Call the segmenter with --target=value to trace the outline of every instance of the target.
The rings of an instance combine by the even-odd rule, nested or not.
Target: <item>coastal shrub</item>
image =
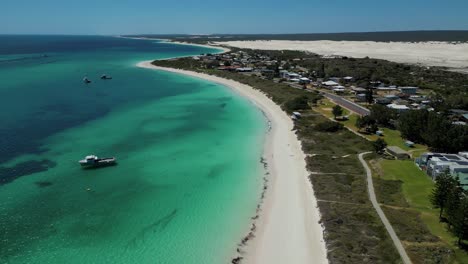
[[[344,128],[343,124],[327,120],[319,123],[315,126],[316,130],[323,132],[336,132]]]
[[[295,99],[290,100],[285,103],[286,110],[287,110],[290,112],[298,110],[302,110],[310,108],[308,104],[309,100],[310,99],[306,96],[300,96],[298,97],[293,98]]]

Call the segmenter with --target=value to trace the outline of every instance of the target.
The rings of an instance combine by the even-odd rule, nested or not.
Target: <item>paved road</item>
[[[370,110],[367,109],[353,102],[343,98],[343,97],[333,94],[325,92],[322,92],[324,96],[332,100],[337,104],[345,108],[362,116],[365,116],[370,114]]]
[[[367,152],[363,153],[360,153],[358,157],[360,161],[364,167],[366,171],[367,176],[368,190],[370,199],[373,206],[377,212],[380,218],[391,238],[400,255],[402,260],[404,264],[411,264],[411,261],[406,252],[401,242],[390,223],[386,217],[379,204],[377,201],[374,189],[371,171],[367,164],[363,158],[363,156],[373,152]]]

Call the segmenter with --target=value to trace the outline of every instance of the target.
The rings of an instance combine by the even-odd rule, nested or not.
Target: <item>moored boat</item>
[[[112,79],[112,77],[106,74],[102,74],[104,75],[101,75],[101,79],[103,80],[107,80]]]
[[[116,164],[116,158],[114,157],[100,158],[95,155],[88,155],[83,159],[79,161],[80,165],[84,168],[94,168],[101,167],[112,166]]]

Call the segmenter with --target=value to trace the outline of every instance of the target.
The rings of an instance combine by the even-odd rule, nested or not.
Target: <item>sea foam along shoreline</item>
[[[282,109],[263,93],[248,86],[235,81],[192,71],[160,67],[152,65],[150,60],[138,63],[138,67],[160,70],[186,75],[211,81],[228,87],[248,99],[265,113],[271,124],[271,129],[267,136],[264,152],[264,157],[269,169],[268,190],[262,204],[262,209],[256,223],[255,236],[242,251],[243,263],[293,263],[297,264],[306,263],[328,263],[326,247],[323,237],[323,228],[320,223],[320,214],[311,184],[308,178],[309,173],[306,168],[305,155],[302,150],[300,142],[293,131],[293,122]]]

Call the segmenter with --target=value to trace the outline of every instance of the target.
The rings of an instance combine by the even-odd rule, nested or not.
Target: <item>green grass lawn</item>
[[[433,209],[428,198],[433,188],[434,184],[431,179],[410,160],[386,160],[384,159],[379,162],[382,170],[382,179],[387,180],[400,180],[403,182],[402,187],[403,194],[411,208],[417,210],[420,214],[421,219],[428,228],[432,234],[438,237],[449,247],[455,251],[456,260],[455,261],[459,263],[468,263],[468,254],[455,246],[457,239],[451,233],[447,231],[445,224],[439,222],[439,209]]]
[[[374,141],[378,139],[379,137],[385,140],[389,146],[398,146],[404,150],[412,152],[413,158],[419,156],[423,153],[428,151],[427,146],[419,144],[415,144],[412,148],[405,145],[405,141],[401,136],[400,131],[392,129],[386,128],[378,128],[383,132],[383,136],[372,135],[366,134],[361,134],[368,139]],[[321,101],[315,109],[317,111],[323,114],[329,118],[333,118],[332,111],[331,109],[336,105],[331,100],[327,99],[322,99]],[[341,122],[345,126],[350,129],[357,132],[359,130],[355,125],[358,115],[354,113],[352,113],[348,110],[344,108],[343,114],[344,116],[348,115],[349,119]]]

